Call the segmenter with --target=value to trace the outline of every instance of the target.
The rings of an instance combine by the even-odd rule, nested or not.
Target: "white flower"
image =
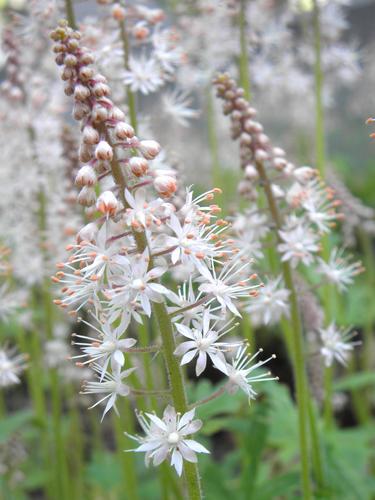
[[[129,207],[126,209],[125,218],[126,223],[134,229],[139,231],[151,226],[152,223],[157,225],[161,224],[160,218],[161,212],[165,205],[162,199],[159,198],[150,202],[146,202],[146,192],[142,189],[138,189],[133,196],[126,188],[125,193],[125,197]]]
[[[146,315],[151,317],[151,302],[162,302],[162,294],[167,295],[170,291],[165,287],[158,283],[152,282],[165,273],[167,269],[161,266],[148,270],[149,263],[148,250],[145,250],[144,254],[135,256],[127,267],[123,269],[123,273],[117,276],[114,282],[115,288],[105,290],[106,295],[110,300],[110,306],[121,306],[126,309],[128,303],[133,303],[138,302]]]
[[[123,379],[127,378],[136,368],[133,367],[123,371],[122,372],[118,366],[112,373],[106,372],[103,377],[102,372],[102,367],[99,365],[94,363],[92,366],[93,370],[100,376],[99,382],[90,381],[84,382],[81,394],[104,394],[106,395],[89,408],[92,409],[103,402],[107,400],[107,402],[102,415],[102,420],[108,411],[113,407],[118,414],[115,402],[118,396],[126,397],[130,394],[130,390],[129,386],[123,383]]]
[[[282,276],[280,276],[274,280],[269,280],[264,286],[259,288],[259,293],[252,298],[251,299],[246,307],[246,311],[251,315],[251,319],[254,325],[263,324],[267,325],[271,323],[277,323],[283,315],[287,316],[289,312],[289,306],[288,299],[290,292],[286,289],[281,287]]]
[[[228,326],[233,322],[230,321],[220,328],[217,327],[218,323],[217,319],[212,326],[210,325],[212,317],[210,309],[205,309],[202,322],[193,321],[193,329],[184,325],[176,323],[175,326],[179,333],[191,340],[182,343],[176,348],[174,354],[178,356],[182,356],[181,365],[189,363],[193,358],[197,357],[196,368],[196,375],[199,376],[205,370],[207,362],[207,357],[209,357],[214,365],[222,371],[225,371],[225,358],[222,351],[228,351],[238,346],[238,343],[233,344],[218,341],[220,338],[231,331],[238,324],[232,325],[229,329]]]
[[[199,265],[199,270],[202,275],[198,280],[203,282],[199,287],[200,292],[214,296],[208,303],[216,299],[220,305],[223,313],[228,309],[235,315],[241,316],[233,300],[241,298],[248,297],[251,292],[260,286],[251,284],[257,275],[251,275],[244,278],[244,271],[249,265],[248,260],[244,263],[239,256],[226,263],[221,269],[219,275],[216,272],[214,261],[211,261],[212,268],[210,272],[205,266]]]
[[[187,435],[197,432],[201,427],[203,423],[199,420],[193,420],[195,413],[195,409],[189,411],[181,416],[177,413],[173,407],[169,405],[164,411],[162,420],[153,414],[148,413],[142,414],[138,414],[138,419],[142,428],[145,433],[145,437],[135,436],[129,436],[141,444],[138,448],[128,451],[146,452],[145,459],[147,467],[152,459],[153,466],[157,466],[167,458],[169,458],[171,466],[173,466],[179,476],[182,474],[183,466],[183,460],[195,463],[197,462],[196,453],[210,453],[206,448],[194,440],[186,439]]]
[[[340,291],[345,291],[349,285],[353,284],[353,277],[364,271],[363,265],[360,261],[354,262],[350,262],[350,256],[344,256],[344,249],[333,248],[328,262],[326,262],[320,258],[318,259],[319,263],[317,271],[325,276],[329,282],[337,286]]]
[[[313,254],[319,251],[318,236],[309,228],[305,226],[302,222],[298,222],[296,226],[291,228],[287,228],[279,231],[280,236],[283,242],[278,245],[278,251],[282,254],[282,262],[289,261],[291,265],[294,269],[301,261],[304,265],[308,265],[313,262],[314,258]]]
[[[189,280],[184,282],[182,286],[178,288],[178,294],[171,291],[168,297],[171,302],[176,305],[168,308],[170,314],[173,315],[173,320],[182,322],[184,324],[189,325],[193,319],[199,320],[202,316],[205,306],[203,302],[201,304],[197,304],[201,297],[200,293],[196,295],[194,290],[192,278],[190,276]],[[182,312],[178,312],[181,308]]]
[[[73,334],[73,337],[78,338],[80,341],[74,341],[74,345],[79,346],[83,354],[72,357],[74,359],[89,358],[81,364],[85,364],[95,362],[101,366],[101,375],[100,379],[102,380],[108,368],[110,362],[112,370],[116,369],[116,365],[121,368],[125,362],[124,352],[125,352],[136,344],[136,339],[132,338],[120,338],[124,331],[121,324],[114,329],[108,320],[104,324],[100,324],[100,329],[82,319],[80,320],[94,330],[99,334],[99,338],[95,338],[83,335]]]
[[[161,74],[160,68],[157,61],[144,54],[137,59],[130,57],[129,62],[129,70],[125,71],[123,75],[125,85],[128,85],[133,92],[140,92],[146,95],[157,91],[164,83]]]
[[[198,118],[199,112],[190,107],[192,100],[190,96],[186,92],[182,91],[175,90],[170,92],[166,93],[162,96],[163,105],[163,109],[165,113],[172,117],[175,122],[184,127],[189,127],[189,119]]]
[[[11,386],[20,382],[19,375],[25,370],[26,366],[26,361],[27,357],[23,354],[16,354],[16,349],[14,348],[9,349],[4,347],[0,349],[0,387],[6,387]]]
[[[236,355],[230,364],[226,363],[225,370],[221,370],[228,376],[228,391],[231,395],[239,389],[246,393],[249,399],[255,399],[257,394],[255,390],[253,389],[252,384],[259,381],[278,380],[278,377],[270,377],[271,373],[269,372],[251,376],[252,372],[277,356],[273,355],[265,360],[256,363],[252,365],[252,361],[264,350],[260,349],[251,357],[246,351],[248,346],[243,346],[238,348]]]
[[[360,345],[361,341],[350,342],[350,339],[357,335],[357,332],[350,332],[350,328],[338,328],[333,321],[326,329],[320,329],[319,331],[322,344],[320,351],[325,361],[327,367],[331,366],[334,360],[337,360],[340,364],[346,365],[349,358],[350,353],[356,345]]]
[[[153,55],[159,64],[162,70],[163,71],[172,76],[175,71],[175,67],[181,64],[182,60],[182,53],[181,48],[177,45],[173,44],[173,35],[170,30],[155,30],[152,37],[153,49]]]

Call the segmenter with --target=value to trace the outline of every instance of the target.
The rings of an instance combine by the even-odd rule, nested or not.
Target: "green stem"
[[[248,44],[247,45],[246,29],[247,25],[246,20],[246,8],[247,0],[240,0],[239,23],[240,46],[239,65],[239,77],[240,85],[244,90],[245,94],[244,95],[245,99],[249,101],[251,98],[251,93],[249,65]]]
[[[304,352],[302,326],[298,304],[298,299],[293,280],[291,268],[287,261],[282,264],[282,272],[285,285],[290,293],[290,309],[291,315],[290,319],[293,343],[293,363],[294,377],[296,385],[296,395],[298,410],[298,418],[299,440],[301,456],[301,478],[303,494],[303,498],[306,500],[312,499],[312,491],[310,474],[309,459],[308,431],[307,427],[308,421],[308,398],[306,372],[304,360]],[[265,168],[261,162],[256,162],[257,169],[264,188],[269,208],[277,230],[277,238],[279,239],[278,231],[282,228],[282,219],[272,192],[271,184],[266,174]]]
[[[325,145],[324,122],[323,91],[323,77],[321,53],[321,41],[320,18],[320,11],[318,3],[318,0],[313,0],[314,9],[313,10],[314,45],[315,57],[314,73],[315,79],[315,108],[316,112],[315,135],[316,161],[316,166],[322,176],[324,177],[325,171]]]
[[[65,0],[65,8],[67,20],[70,27],[75,30],[77,29],[77,25],[76,23],[73,5],[73,1],[75,0]]]
[[[334,422],[332,401],[333,393],[333,367],[325,367],[324,372],[324,407],[323,411],[325,427],[327,428],[332,428]]]
[[[179,362],[173,353],[176,348],[172,323],[167,310],[165,303],[153,303],[153,311],[155,315],[163,343],[163,352],[170,384],[173,403],[177,412],[186,413],[188,406],[184,381],[182,371]],[[189,462],[185,462],[184,468],[187,485],[188,494],[190,500],[199,500],[202,498],[199,473],[197,465]],[[114,180],[119,187],[123,204],[126,209],[127,203],[124,194],[127,183],[125,176],[118,161],[116,153],[114,148],[114,154],[111,163],[111,169]],[[134,231],[133,234],[139,254],[147,248],[147,240],[145,234]],[[149,268],[153,268],[153,260],[151,256],[149,263]],[[107,141],[111,143],[110,138],[108,133],[106,133]]]

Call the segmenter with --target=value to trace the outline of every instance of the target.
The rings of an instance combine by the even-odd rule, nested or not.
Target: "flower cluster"
[[[195,361],[196,375],[201,375],[209,362],[227,377],[226,388],[230,394],[240,387],[250,399],[255,397],[253,383],[272,378],[269,373],[249,374],[270,360],[252,362],[260,351],[251,357],[241,342],[230,342],[227,337],[235,324],[230,316],[240,317],[239,301],[256,296],[260,285],[251,263],[226,234],[228,223],[220,217],[220,208],[214,201],[221,191],[214,189],[195,197],[190,188],[186,190],[183,201],[177,205],[173,196],[177,188],[176,173],[161,171],[153,166],[161,148],[156,141],[139,139],[121,111],[110,99],[110,88],[105,77],[95,70],[93,54],[81,45],[81,34],[61,22],[51,35],[66,94],[74,97],[73,117],[81,123],[82,137],[79,155],[82,165],[76,176],[76,183],[81,189],[77,201],[89,207],[95,207],[98,217],[78,231],[76,243],[68,246],[69,259],[58,264],[58,270],[52,281],[62,284],[62,296],[54,302],[75,315],[84,307],[90,309],[97,326],[86,324],[94,333],[74,336],[74,342],[83,352],[76,356],[79,365],[90,365],[98,379],[84,384],[83,393],[101,395],[97,404],[105,401],[104,415],[114,406],[118,397],[137,395],[131,381],[140,375],[131,360],[138,353],[164,352],[168,369]],[[146,451],[146,463],[151,457],[155,466],[168,457],[180,475],[183,460],[195,462],[195,452],[205,452],[204,447],[184,437],[198,429],[191,411],[179,417],[174,408],[167,407],[162,421],[149,412],[150,425],[142,418],[146,435],[138,451]],[[134,334],[129,335],[136,323],[143,325],[152,314],[163,321],[162,342],[155,345],[139,346]],[[169,283],[169,271],[178,267],[188,271],[190,278],[177,293]],[[170,389],[175,397],[173,376]],[[167,338],[169,328],[173,328],[172,336]],[[231,362],[233,349],[238,353]]]
[[[345,255],[343,250],[333,247],[328,258],[322,258],[322,239],[343,216],[336,211],[342,204],[335,197],[334,191],[321,180],[315,170],[308,166],[297,167],[287,160],[285,153],[281,148],[273,146],[268,136],[264,133],[263,126],[256,119],[256,110],[248,104],[244,97],[244,92],[228,74],[221,74],[214,81],[218,97],[224,100],[224,114],[230,115],[232,138],[239,139],[240,149],[240,161],[244,176],[239,186],[239,192],[253,204],[247,212],[263,221],[268,227],[273,228],[276,236],[276,247],[281,263],[287,263],[291,268],[308,276],[306,269],[315,266],[315,276],[322,276],[321,284],[327,283],[335,285],[339,291],[345,291],[351,284],[355,276],[364,271],[362,264]],[[247,308],[255,324],[277,322],[289,313],[289,301],[290,289],[284,287],[281,276],[276,276],[263,288]],[[235,236],[242,241],[247,238],[247,247],[250,248],[262,241],[265,248],[257,248],[257,258],[262,258],[262,252],[272,241],[267,231],[250,230],[243,224],[244,214],[239,214],[235,219],[233,225]],[[267,198],[269,207],[268,215],[258,207],[259,188],[263,188]],[[338,335],[329,338],[331,342],[339,342]],[[343,350],[337,345],[338,351]]]

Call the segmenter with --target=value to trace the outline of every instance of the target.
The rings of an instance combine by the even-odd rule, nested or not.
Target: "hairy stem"
[[[239,21],[240,49],[239,62],[239,77],[240,85],[244,90],[245,94],[244,95],[245,99],[249,101],[251,98],[251,90],[249,66],[248,47],[246,33],[246,29],[247,25],[246,20],[246,8],[247,0],[240,0]]]
[[[76,31],[77,27],[74,10],[73,5],[73,1],[75,0],[65,0],[65,8],[67,20],[70,27]]]
[[[320,11],[318,3],[318,0],[313,0],[314,7],[313,12],[314,43],[315,59],[314,71],[315,83],[315,113],[316,111],[315,134],[316,162],[316,166],[323,177],[325,173],[325,143],[324,124],[323,91],[323,77],[321,53],[321,41],[320,18]]]

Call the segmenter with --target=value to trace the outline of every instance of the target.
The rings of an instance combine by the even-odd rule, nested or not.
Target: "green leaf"
[[[355,390],[364,388],[370,386],[375,386],[375,372],[362,372],[348,375],[342,378],[334,384],[334,390],[338,391],[347,390]]]
[[[95,454],[92,460],[88,465],[86,471],[87,478],[90,483],[100,486],[102,489],[107,491],[119,485],[121,481],[121,468],[116,456],[110,453],[101,452]]]
[[[4,443],[16,432],[21,428],[23,428],[30,423],[33,417],[33,412],[30,410],[22,410],[4,418],[0,422],[0,443]]]
[[[300,476],[298,472],[291,472],[281,475],[272,477],[272,479],[265,481],[257,487],[252,498],[259,500],[274,500],[277,498],[287,498],[290,500],[293,498],[300,498],[297,494],[300,483]]]

